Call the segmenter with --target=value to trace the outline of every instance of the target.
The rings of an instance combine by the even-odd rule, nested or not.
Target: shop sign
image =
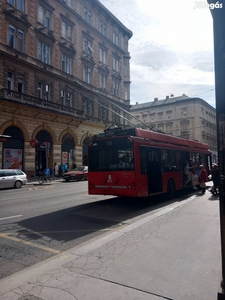
[[[10,141],[10,137],[12,136],[0,135],[0,142],[9,142]]]
[[[34,139],[32,139],[30,143],[31,147],[36,148],[37,144],[38,141]]]

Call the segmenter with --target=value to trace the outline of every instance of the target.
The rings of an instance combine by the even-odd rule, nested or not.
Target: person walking
[[[204,165],[200,165],[199,168],[200,168],[199,179],[200,187],[202,191],[202,194],[205,194],[206,186],[206,182],[208,181],[207,177],[207,173],[204,167]]]
[[[197,188],[194,184],[194,168],[197,167],[193,165],[192,159],[188,159],[190,160],[186,160],[185,168],[184,169],[184,173],[187,177],[187,179],[185,183],[185,186],[188,186],[190,183],[193,188],[193,189],[197,190]]]
[[[59,170],[59,168],[56,162],[54,164],[54,175],[57,176],[58,176]]]

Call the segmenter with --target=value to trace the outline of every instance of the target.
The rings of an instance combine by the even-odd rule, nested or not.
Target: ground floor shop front
[[[36,118],[32,117],[34,115],[32,111],[22,114],[13,115],[7,112],[0,116],[0,135],[6,135],[10,136],[9,140],[4,142],[0,142],[0,168],[17,168],[22,170],[27,174],[28,179],[36,176],[47,167],[52,169],[55,162],[59,165],[68,163],[71,169],[76,162],[76,166],[87,165],[88,157],[88,144],[93,134],[96,134],[104,129],[97,124],[94,125],[84,120],[78,120],[65,117],[52,116],[51,114],[46,114],[40,118],[36,112]]]

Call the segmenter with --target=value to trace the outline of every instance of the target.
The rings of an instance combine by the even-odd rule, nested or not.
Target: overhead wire
[[[126,110],[120,106],[116,104],[110,100],[105,98],[97,93],[86,88],[87,91],[91,92],[91,93],[96,95],[101,98],[105,101],[110,103],[111,105],[116,107],[124,112],[133,118],[137,120],[143,124],[143,125],[149,129],[152,129],[152,127],[151,127]],[[125,120],[130,123],[134,126],[136,126],[130,120],[124,117],[124,116],[117,112],[111,109],[97,100],[94,99],[80,92],[74,88],[67,85],[65,86],[73,90],[78,93],[84,97],[89,99],[94,102],[104,107],[115,114],[119,116]]]

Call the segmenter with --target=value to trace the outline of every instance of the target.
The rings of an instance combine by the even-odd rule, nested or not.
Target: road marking
[[[11,216],[3,218],[0,218],[0,221],[3,220],[14,218],[22,217],[22,215],[14,215],[16,216]]]
[[[17,238],[13,237],[3,233],[0,233],[0,237],[4,238],[17,242],[27,245],[37,248],[47,251],[52,253],[57,254],[61,253],[61,251],[51,248],[36,244],[37,243],[34,243],[27,241]]]

